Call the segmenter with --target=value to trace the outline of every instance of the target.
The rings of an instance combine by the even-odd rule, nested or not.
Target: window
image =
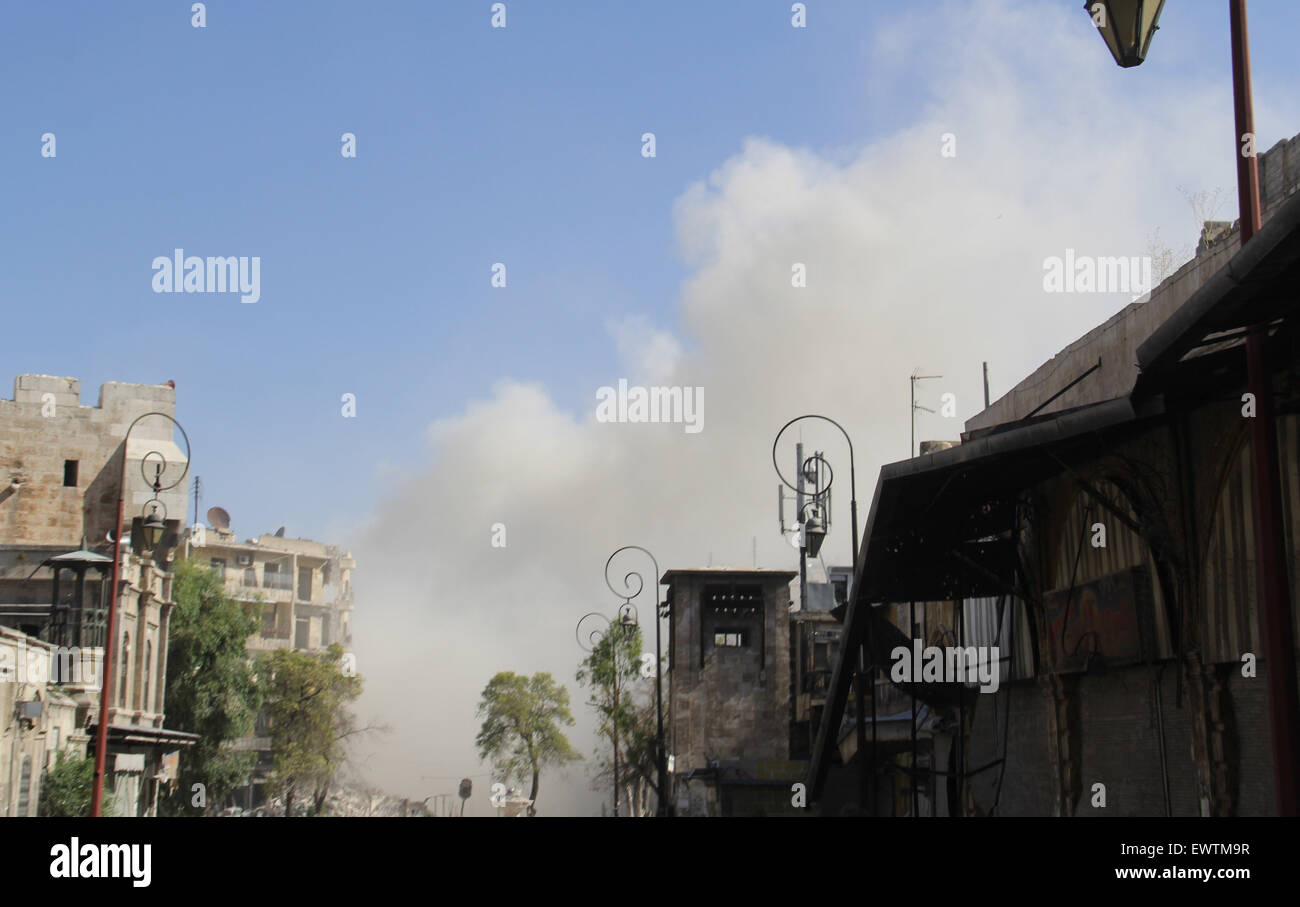
[[[30,792],[32,777],[32,762],[30,756],[24,756],[20,774],[17,810],[17,815],[21,817],[27,816],[29,811]]]
[[[120,707],[126,707],[126,689],[129,676],[128,670],[129,664],[129,656],[130,650],[129,646],[130,640],[129,631],[123,635],[120,653],[121,664],[120,671],[120,679],[118,691],[118,701]]]
[[[274,603],[268,603],[264,605],[262,616],[262,628],[261,635],[265,638],[275,637],[277,632],[277,612],[278,606]]]
[[[833,580],[834,593],[834,597],[837,604],[843,604],[847,602],[848,598],[848,578],[837,578]]]
[[[311,600],[312,594],[313,579],[312,575],[313,571],[310,567],[299,567],[298,572],[298,598],[307,601]]]
[[[739,648],[747,646],[747,630],[736,628],[718,628],[714,634],[714,646],[721,648]]]
[[[76,487],[78,483],[78,469],[79,461],[75,460],[64,460],[64,468],[63,487]]]
[[[263,583],[266,588],[282,590],[288,590],[292,588],[288,571],[281,571],[281,562],[266,562],[263,567]]]
[[[151,640],[146,642],[143,687],[142,708],[147,711],[151,710],[150,697],[152,646]]]
[[[210,558],[210,565],[211,568],[218,578],[224,581],[225,575],[226,561],[222,558]]]

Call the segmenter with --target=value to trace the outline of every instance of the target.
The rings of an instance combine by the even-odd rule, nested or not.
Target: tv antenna
[[[918,366],[910,376],[911,390],[911,441],[909,451],[909,458],[916,456],[915,419],[917,409],[933,414],[935,411],[916,402],[916,382],[926,380],[939,379],[944,376],[939,375],[931,376],[918,374],[920,370]]]

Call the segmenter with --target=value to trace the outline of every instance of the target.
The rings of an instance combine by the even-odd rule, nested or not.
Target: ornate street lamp
[[[663,724],[662,675],[661,656],[662,650],[660,633],[662,620],[666,615],[659,601],[659,579],[661,575],[655,557],[646,549],[640,546],[630,545],[616,550],[607,560],[605,571],[606,584],[614,594],[625,600],[625,608],[629,606],[632,600],[640,596],[647,585],[639,572],[631,571],[623,576],[621,592],[611,581],[610,569],[616,557],[626,551],[639,551],[651,560],[654,582],[649,586],[654,590],[655,638],[656,752],[657,816],[671,816],[671,807],[668,802],[666,753]]]
[[[150,552],[154,551],[162,540],[166,530],[165,522],[166,516],[166,509],[160,500],[155,498],[145,506],[149,513],[142,525],[144,540],[145,550]]]
[[[187,474],[191,453],[188,437],[183,428],[171,415],[159,412],[150,412],[137,417],[128,427],[123,443],[122,464],[119,477],[111,584],[109,590],[102,665],[103,674],[100,690],[100,705],[96,739],[91,815],[99,818],[102,814],[103,792],[106,759],[109,705],[112,696],[113,664],[116,647],[115,629],[120,586],[121,544],[126,483],[126,469],[131,433],[140,421],[151,416],[157,416],[169,420],[181,433],[186,445],[184,467],[179,477],[165,486],[161,481],[167,465],[166,455],[156,450],[148,451],[141,460],[141,475],[153,491],[154,497],[144,507],[142,529],[143,541],[149,551],[154,551],[165,535],[166,509],[157,495],[180,484]],[[151,481],[145,473],[146,462],[154,465],[154,476]]]
[[[1137,66],[1145,61],[1165,0],[1085,0],[1084,5],[1118,65],[1125,68]]]
[[[791,485],[781,472],[777,459],[777,450],[780,439],[786,430],[802,420],[815,419],[830,423],[844,436],[850,454],[850,481],[851,547],[854,578],[857,574],[859,542],[854,454],[851,438],[843,426],[834,420],[820,414],[805,414],[790,420],[780,429],[773,443],[772,462],[783,485],[802,495],[804,482],[812,478],[816,492],[811,500],[800,508],[798,518],[803,528],[801,548],[801,608],[806,604],[806,555],[817,556],[829,525],[821,519],[821,501],[828,496],[833,477],[829,463],[818,453],[801,464],[802,475],[798,486]],[[875,772],[877,740],[874,656],[870,669],[869,696],[872,732],[869,765],[865,756],[867,745],[864,718],[865,709],[863,685],[868,668],[862,646],[858,646],[854,682],[857,709],[856,736],[859,766],[859,804],[865,811],[869,798],[871,811],[875,809]],[[872,652],[872,619],[868,612],[866,651]],[[830,473],[823,488],[820,469],[824,466]],[[779,486],[780,501],[783,508],[785,493]],[[851,589],[849,598],[852,602],[855,589]],[[841,652],[841,661],[849,653]]]
[[[617,616],[612,619],[598,612],[591,612],[580,618],[575,628],[575,635],[581,648],[591,654],[617,624],[621,633],[630,634],[638,626],[636,609],[629,600],[621,607]],[[617,723],[619,707],[618,639],[610,639],[610,653],[612,665],[613,714],[610,729],[613,752],[613,816],[618,818],[619,784],[619,757]],[[584,624],[587,642],[583,642]]]

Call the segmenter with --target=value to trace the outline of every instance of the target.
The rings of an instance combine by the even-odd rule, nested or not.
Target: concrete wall
[[[1128,395],[1138,375],[1136,348],[1240,249],[1239,231],[1230,229],[1153,290],[1148,300],[1132,303],[1052,357],[1004,395],[964,424],[967,433],[1021,419],[1101,360],[1101,367],[1042,410],[1041,415]],[[1300,188],[1300,136],[1279,143],[1259,157],[1263,218],[1265,223],[1280,203]]]

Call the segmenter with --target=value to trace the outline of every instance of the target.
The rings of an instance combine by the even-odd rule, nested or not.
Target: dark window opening
[[[835,602],[838,604],[843,604],[847,602],[848,598],[848,582],[847,578],[839,578],[833,580]]]
[[[274,603],[268,603],[263,606],[262,619],[262,628],[261,635],[265,638],[273,638],[277,636],[278,621],[277,618],[277,605]]]
[[[299,567],[298,574],[298,598],[306,601],[311,599],[312,595],[312,569],[308,567]]]
[[[64,460],[63,487],[76,487],[78,482],[78,471],[79,461],[75,460]]]
[[[225,573],[226,563],[225,559],[219,558],[210,558],[210,566],[212,570],[218,578],[224,581],[225,577]]]

